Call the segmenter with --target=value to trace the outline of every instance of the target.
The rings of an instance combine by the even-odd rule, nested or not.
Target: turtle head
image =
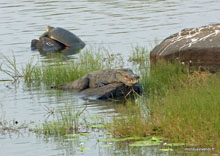
[[[140,77],[138,75],[134,74],[132,70],[130,69],[118,69],[116,72],[116,78],[121,82],[128,86],[132,86],[137,83]]]
[[[46,29],[48,33],[49,32],[53,29],[55,28],[51,26],[49,26],[48,25]]]
[[[31,50],[36,50],[37,48],[37,43],[40,41],[36,39],[33,39],[31,42]]]

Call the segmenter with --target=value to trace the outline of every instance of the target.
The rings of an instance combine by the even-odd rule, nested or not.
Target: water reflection
[[[64,60],[68,59],[72,59],[76,57],[72,56],[73,55],[75,55],[81,52],[80,51],[80,50],[75,51],[73,50],[65,50],[58,52],[54,53],[42,51],[39,51],[40,55],[45,59],[49,61],[51,58],[51,60],[58,59]]]

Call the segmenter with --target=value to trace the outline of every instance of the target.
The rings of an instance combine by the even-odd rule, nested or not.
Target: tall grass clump
[[[184,142],[204,146],[212,147],[216,149],[220,149],[220,110],[220,87],[219,89],[220,81],[220,74],[212,75],[203,73],[196,76],[194,75],[190,76],[190,80],[185,83],[185,87],[178,90],[176,89],[170,90],[169,94],[165,97],[160,99],[161,100],[153,101],[150,105],[151,111],[153,115],[151,119],[155,126],[160,128],[162,132],[161,134],[166,136],[170,138],[176,142]]]
[[[176,142],[192,144],[196,146],[209,147],[214,147],[216,152],[219,152],[220,146],[220,101],[219,94],[220,96],[220,73],[212,74],[208,72],[194,71],[189,73],[189,66],[176,63],[173,64],[165,62],[161,62],[151,67],[149,73],[145,72],[141,73],[141,84],[144,86],[145,94],[149,98],[140,105],[133,101],[131,106],[127,105],[118,110],[123,117],[117,116],[113,118],[113,126],[112,130],[113,134],[124,137],[133,135],[144,136],[151,134],[152,135],[156,135],[165,136],[171,142]],[[149,110],[143,113],[143,106],[144,106]]]
[[[75,134],[79,133],[80,126],[82,125],[82,119],[83,114],[86,109],[86,107],[85,107],[81,110],[77,110],[72,108],[66,107],[62,110],[58,110],[54,112],[53,116],[53,120],[47,121],[46,119],[46,121],[35,128],[33,130],[35,133],[47,135],[62,136],[66,135],[67,134]]]
[[[146,48],[142,47],[136,47],[132,49],[131,56],[130,55],[129,59],[133,64],[134,66],[137,65],[137,70],[141,77],[140,82],[144,88],[145,93],[148,95],[156,96],[155,95],[161,96],[159,95],[165,95],[169,88],[174,88],[180,85],[179,83],[185,79],[188,75],[189,73],[189,69],[188,65],[184,65],[178,62],[173,63],[162,61],[164,62],[157,62],[157,64],[153,65],[150,68],[150,63],[149,52]]]
[[[16,59],[14,55],[12,58],[7,57],[3,55],[0,55],[0,57],[2,57],[5,61],[4,65],[2,62],[0,65],[0,72],[2,72],[7,75],[11,78],[12,78],[14,82],[18,80],[21,76],[22,77],[21,73],[20,73],[18,68],[17,65]]]
[[[132,63],[132,70],[133,68],[135,72],[140,75],[142,80],[143,80],[142,75],[146,76],[147,79],[148,77],[150,66],[149,53],[149,51],[144,47],[138,47],[138,46],[133,48],[129,57],[128,61]]]
[[[179,63],[174,63],[174,64],[167,62],[158,62],[157,64],[148,69],[149,68],[147,68],[141,72],[141,80],[140,82],[143,86],[146,94],[152,96],[161,96],[166,95],[169,90],[169,89],[176,88],[180,86],[181,86],[181,82],[183,82],[187,77],[189,73],[189,71],[187,65],[183,65]],[[150,70],[148,73],[147,70]]]
[[[137,46],[133,48],[131,52],[131,54],[129,58],[130,63],[131,62],[134,62],[143,66],[143,65],[148,64],[149,64],[149,50],[148,52],[147,48],[143,47],[139,47]]]
[[[57,85],[72,81],[81,77],[90,71],[98,70],[103,68],[103,64],[98,53],[93,54],[89,51],[85,51],[84,53],[79,55],[79,59],[75,60],[74,59],[70,61],[57,61],[51,64],[42,63],[41,65],[33,66],[30,64],[27,65],[24,71],[24,77],[26,82],[31,83],[35,82],[36,83],[40,83],[42,82],[48,86]]]
[[[30,63],[26,65],[25,69],[23,70],[25,81],[32,84],[35,83],[35,84],[39,84],[43,83],[47,86],[54,86],[66,83],[77,79],[81,77],[90,72],[106,68],[112,68],[117,67],[119,58],[116,57],[112,58],[113,56],[109,54],[109,53],[105,51],[105,53],[98,51],[99,52],[94,52],[90,50],[87,49],[78,55],[78,58],[74,60],[74,59],[67,61],[58,61],[51,63],[53,64],[44,63],[40,65],[34,65]]]
[[[149,134],[150,130],[151,131],[147,122],[150,115],[149,109],[145,106],[147,105],[143,105],[143,98],[138,98],[140,99],[132,100],[131,99],[126,101],[125,105],[121,105],[117,107],[116,106],[116,111],[120,113],[116,115],[114,115],[112,121],[112,125],[110,129],[111,133],[116,136],[124,137],[133,136],[138,136],[143,137]]]

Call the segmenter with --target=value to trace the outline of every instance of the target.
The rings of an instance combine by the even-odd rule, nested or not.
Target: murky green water
[[[155,41],[158,42],[172,34],[179,31],[184,28],[193,27],[214,23],[218,23],[220,19],[220,0],[186,0],[182,1],[178,0],[116,0],[108,1],[86,0],[76,1],[36,0],[32,1],[28,0],[0,0],[0,53],[8,57],[15,56],[18,65],[20,69],[33,58],[46,62],[49,58],[39,54],[39,52],[30,50],[30,41],[34,38],[36,38],[45,31],[47,25],[64,27],[78,35],[87,44],[87,48],[104,46],[112,52],[122,54],[126,60],[132,46],[144,46],[150,49],[155,45]],[[86,101],[70,93],[51,90],[44,90],[37,88],[31,88],[22,83],[0,82],[0,117],[11,122],[14,120],[21,122],[42,122],[45,118],[45,107],[53,108],[57,109],[69,105],[80,108],[88,104],[87,111],[89,115],[97,115],[111,116],[114,111],[114,105],[102,102]],[[115,144],[110,148],[103,148],[96,138],[103,137],[103,132],[99,131],[93,131],[86,142],[84,142],[84,146],[91,149],[87,151],[81,151],[76,149],[80,146],[81,142],[67,142],[54,138],[37,137],[32,133],[0,135],[0,156],[12,156],[16,155],[23,156],[32,156],[45,155],[49,156],[68,155],[146,155],[164,154],[169,154],[158,152],[156,148],[130,148],[125,144]],[[8,79],[7,75],[0,73],[0,79]],[[0,57],[0,64],[5,64],[5,60]]]

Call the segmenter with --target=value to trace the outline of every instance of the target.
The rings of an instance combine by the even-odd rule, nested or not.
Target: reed
[[[78,59],[72,59],[68,61],[58,61],[50,63],[45,63],[38,65],[34,65],[31,63],[27,64],[23,71],[24,78],[26,83],[39,85],[42,84],[42,83],[48,87],[55,86],[69,82],[77,79],[81,77],[90,72],[103,69],[106,68],[118,68],[123,66],[123,62],[120,55],[115,55],[111,54],[106,50],[102,51],[100,50],[95,52],[87,49],[78,55]]]
[[[32,65],[30,62],[23,71],[25,80],[25,82],[34,84],[39,84],[43,83],[45,85],[50,87],[51,86],[58,85],[72,81],[77,79],[83,76],[89,72],[101,69],[103,69],[103,64],[102,59],[103,61],[103,56],[98,53],[93,54],[91,51],[86,50],[83,54],[79,54],[79,59],[75,60],[73,59],[69,61],[57,61],[54,63],[44,63],[40,65]]]
[[[163,96],[167,94],[167,93],[170,89],[174,89],[181,86],[182,83],[187,77],[189,73],[189,71],[187,65],[183,65],[177,62],[173,64],[168,62],[160,62],[150,68],[143,70],[141,70],[141,79],[140,83],[143,85],[145,92],[148,96]]]
[[[220,110],[220,101],[219,97],[220,93],[220,73],[213,74],[197,71],[190,74],[189,67],[180,63],[173,63],[161,62],[149,68],[149,59],[146,54],[146,49],[140,49],[136,48],[133,52],[131,61],[139,64],[137,70],[141,78],[140,82],[144,88],[144,96],[140,97],[135,100],[128,100],[125,105],[117,109],[118,115],[113,117],[111,129],[109,128],[113,135],[124,137],[129,136],[141,136],[156,135],[165,136],[171,142],[182,142],[204,147],[213,147],[217,153],[220,148],[220,118],[219,114]],[[16,80],[18,76],[22,75],[27,83],[40,85],[43,84],[50,87],[66,83],[72,81],[81,77],[89,72],[106,68],[110,68],[123,67],[124,63],[120,55],[114,55],[107,52],[94,52],[88,49],[80,53],[77,60],[65,61],[59,61],[47,64],[35,65],[31,63],[27,65],[21,75],[17,69],[15,60],[8,60],[11,72],[3,71],[8,73]],[[59,112],[55,121],[47,121],[37,130],[44,134],[63,135],[68,133],[77,132],[80,114],[78,113],[68,110],[64,112]]]
[[[147,133],[152,130],[150,130],[147,123],[149,116],[150,116],[149,111],[146,107],[146,105],[143,105],[141,101],[143,99],[134,100],[130,99],[126,101],[125,105],[123,105],[116,107],[116,112],[118,112],[120,113],[112,117],[112,126],[110,126],[110,132],[115,136],[126,137],[133,136],[137,136],[144,137],[149,134]]]
[[[201,146],[212,147],[216,149],[220,149],[220,119],[219,115],[220,109],[220,101],[219,97],[220,91],[219,87],[220,83],[219,81],[220,75],[218,74],[210,76],[209,74],[200,73],[199,77],[194,75],[190,76],[190,80],[186,83],[184,88],[180,89],[170,90],[169,94],[165,97],[151,103],[150,105],[151,111],[153,114],[151,118],[153,124],[161,130],[161,134],[167,136],[176,142],[185,142]]]
[[[3,55],[1,56],[5,61],[5,63],[0,64],[0,72],[2,72],[10,77],[14,82],[18,80],[21,76],[22,78],[22,74],[20,73],[18,68],[17,65],[15,56],[14,56],[11,58],[7,57]]]
[[[150,76],[147,75],[145,80],[142,76],[142,83],[146,87],[150,87],[145,89],[146,93],[149,93],[147,100],[140,102],[135,101],[129,102],[125,107],[121,107],[118,111],[121,116],[115,116],[112,121],[113,125],[111,130],[114,135],[126,137],[129,136],[139,136],[158,135],[166,137],[169,142],[175,142],[193,144],[197,147],[213,147],[218,154],[220,147],[220,119],[219,115],[220,109],[220,101],[219,96],[220,92],[219,85],[220,74],[211,74],[208,72],[195,71],[189,74],[187,66],[172,64],[162,63],[151,68]]]
[[[82,118],[83,114],[86,109],[86,107],[82,108],[81,110],[68,107],[65,107],[64,109],[53,112],[53,120],[47,121],[49,120],[45,120],[45,122],[44,122],[35,128],[31,130],[35,132],[35,133],[47,135],[62,136],[69,134],[75,134],[79,133],[80,126],[82,125]]]
[[[148,52],[147,48],[143,47],[135,46],[137,47],[132,48],[131,53],[129,57],[129,61],[132,62],[134,62],[138,64],[143,65],[147,63],[148,65],[149,59],[149,50]]]

